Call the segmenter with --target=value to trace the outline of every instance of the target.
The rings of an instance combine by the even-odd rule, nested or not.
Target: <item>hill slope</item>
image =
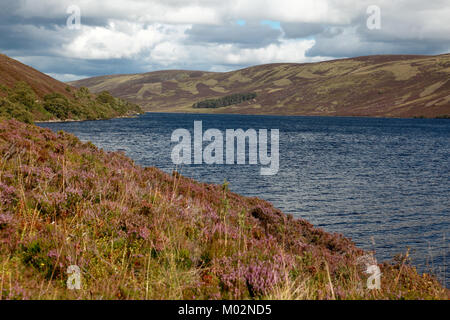
[[[50,77],[32,68],[4,55],[0,54],[0,117],[7,118],[16,118],[27,122],[47,120],[79,120],[107,118],[130,115],[142,112],[139,106],[113,97],[108,92],[103,92],[98,95],[91,94],[87,88],[77,89]]]
[[[0,122],[0,152],[3,156],[0,176],[0,300],[7,299],[244,299],[248,298],[295,299],[401,299],[405,298],[448,299],[448,293],[432,276],[418,274],[406,258],[379,265],[382,275],[380,291],[366,289],[367,277],[365,263],[374,264],[370,259],[347,238],[315,228],[306,221],[287,216],[262,199],[245,197],[229,192],[226,185],[221,186],[202,184],[177,174],[169,175],[155,168],[142,168],[121,153],[101,151],[90,143],[82,143],[75,136],[62,132],[57,133],[11,120]],[[72,265],[79,266],[81,273],[81,290],[67,290],[67,268]]]
[[[419,116],[432,117],[450,115],[450,54],[435,56],[420,56],[394,55],[361,57],[308,64],[278,64],[262,65],[225,73],[215,73],[192,71],[162,71],[131,75],[117,75],[98,77],[71,82],[75,87],[86,86],[96,93],[106,89],[113,95],[142,105],[146,111],[165,112],[202,112],[295,115],[356,116],[407,117]],[[238,93],[257,93],[256,99],[236,105],[214,109],[194,109],[191,105],[202,100],[222,97]]]

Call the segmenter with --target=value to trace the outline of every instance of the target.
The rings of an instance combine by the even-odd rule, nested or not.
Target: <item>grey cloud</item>
[[[416,54],[420,55],[427,54],[433,55],[447,52],[450,50],[449,43],[427,39],[417,40],[407,40],[394,39],[390,37],[385,38],[381,36],[374,36],[366,35],[361,32],[354,32],[349,29],[334,37],[330,37],[322,34],[316,37],[316,44],[306,52],[306,56],[310,57],[321,56],[332,56],[338,58],[370,55],[383,54]]]
[[[281,23],[281,27],[285,33],[286,38],[293,38],[291,39],[300,38],[304,38],[312,36],[323,32],[325,28],[320,24],[308,23]]]
[[[228,43],[237,44],[242,47],[248,47],[253,48],[266,46],[272,43],[277,43],[282,33],[280,30],[274,29],[267,25],[258,24],[247,24],[243,26],[232,24],[219,26],[199,25],[193,25],[191,29],[187,30],[186,33],[189,36],[187,40],[191,42],[218,43]]]
[[[59,75],[58,79],[64,80],[66,74],[82,77],[88,76],[90,77],[114,74],[128,74],[148,72],[167,69],[165,66],[155,63],[142,62],[144,59],[116,59],[94,60],[78,59],[50,56],[31,56],[23,57],[10,54],[10,56],[44,73],[55,75]],[[170,66],[175,69],[216,71],[214,70],[227,71],[245,66],[241,66],[222,64],[218,65],[212,70],[210,64],[199,62],[190,63],[181,61]]]
[[[370,30],[366,24],[366,16],[361,16],[357,18],[348,26],[335,26],[329,25],[320,33],[315,35],[316,44],[306,52],[306,56],[310,57],[319,56],[332,56],[337,58],[381,54],[417,54],[419,55],[448,53],[450,50],[450,33],[443,31],[444,32],[428,31],[423,21],[406,14],[402,16],[396,11],[390,11],[384,10],[381,22],[381,29]],[[443,25],[444,30],[449,26]]]
[[[18,24],[13,26],[4,25],[0,25],[0,32],[2,36],[0,39],[0,50],[4,51],[13,52],[14,55],[22,53],[25,53],[29,55],[43,54],[44,53],[52,55],[57,48],[63,44],[69,42],[76,33],[76,31],[69,30],[52,26],[43,27],[32,25],[22,25]]]
[[[109,74],[141,73],[142,72],[151,71],[151,68],[138,60],[124,59],[92,60],[79,59],[51,56],[31,56],[23,57],[11,55],[24,63],[29,65],[42,72],[54,74],[69,74],[81,76],[87,75],[92,76],[97,76]]]

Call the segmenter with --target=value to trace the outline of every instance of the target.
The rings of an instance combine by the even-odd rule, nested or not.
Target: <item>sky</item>
[[[283,62],[301,63],[376,54],[423,54],[432,55],[450,52],[450,0],[238,0],[127,0],[0,0],[0,52],[31,66],[61,81],[67,81],[107,74],[139,73],[169,69],[180,69],[214,71],[229,71],[260,64]]]

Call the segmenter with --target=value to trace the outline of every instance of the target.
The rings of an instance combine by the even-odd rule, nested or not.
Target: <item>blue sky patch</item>
[[[281,25],[279,21],[266,20],[262,20],[260,23],[263,25],[268,25],[272,28],[277,30],[281,30]]]

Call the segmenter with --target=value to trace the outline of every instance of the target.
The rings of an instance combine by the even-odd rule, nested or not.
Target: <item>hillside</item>
[[[448,291],[440,286],[434,278],[426,274],[420,275],[408,263],[407,257],[400,257],[396,261],[380,264],[382,275],[381,290],[370,290],[366,288],[365,253],[341,235],[327,233],[302,220],[287,216],[263,200],[243,197],[228,191],[226,183],[222,186],[202,184],[177,174],[169,175],[155,168],[142,168],[121,153],[101,151],[90,143],[82,143],[75,136],[62,132],[57,133],[13,120],[0,122],[0,152],[2,159],[0,178],[0,299],[232,299],[261,298],[278,299],[448,299]],[[66,283],[68,266],[77,265],[81,272],[81,290],[67,290]]]
[[[141,105],[146,111],[161,112],[195,112],[294,115],[350,116],[399,117],[434,117],[450,115],[450,54],[435,56],[422,56],[394,55],[361,57],[307,64],[278,64],[262,65],[225,73],[214,73],[194,71],[161,71],[130,75],[113,75],[86,79],[72,82],[75,87],[86,86],[94,92],[107,90],[114,96],[120,97]],[[208,99],[220,98],[234,94],[251,92],[258,94],[255,99],[231,106],[212,109],[193,108],[193,104]]]
[[[139,106],[125,101],[119,98],[115,98],[106,92],[102,92],[97,95],[91,94],[87,88],[76,88],[56,80],[32,68],[4,55],[0,54],[0,118],[15,118],[27,122],[57,120],[77,120],[100,119],[131,115],[143,112]]]

